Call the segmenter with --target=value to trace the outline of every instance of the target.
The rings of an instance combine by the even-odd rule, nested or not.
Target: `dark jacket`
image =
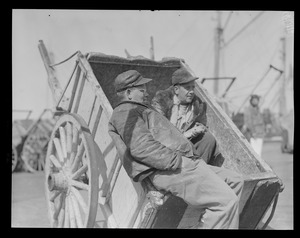
[[[151,104],[155,110],[156,110],[163,115],[169,120],[170,120],[173,104],[174,106],[173,100],[174,94],[173,87],[171,86],[165,90],[161,90],[157,91],[157,92],[152,100]],[[184,131],[188,130],[190,128],[197,122],[201,123],[206,126],[207,122],[206,111],[207,107],[206,103],[201,100],[200,98],[195,95],[194,99],[193,99],[192,103],[194,106],[194,116],[189,124],[186,125],[183,130]]]
[[[163,116],[149,106],[139,103],[128,101],[126,101],[119,104],[114,110],[111,118],[109,122],[109,133],[113,140],[116,146],[124,167],[129,176],[135,181],[140,181],[153,172],[157,170],[175,170],[180,168],[182,159],[181,156],[185,156],[191,158],[194,156],[193,148],[190,142],[183,136],[179,130],[175,127]]]

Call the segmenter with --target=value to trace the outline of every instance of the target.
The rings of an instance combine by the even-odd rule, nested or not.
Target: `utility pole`
[[[280,95],[279,104],[279,112],[283,115],[285,115],[287,111],[286,108],[286,79],[285,75],[286,63],[286,39],[284,36],[282,39],[281,37],[282,45],[282,58],[281,56],[282,62],[282,70],[283,70],[281,82],[282,82],[279,94]]]
[[[153,36],[151,36],[150,41],[151,46],[150,47],[150,59],[155,60],[154,51],[154,43]]]
[[[215,60],[214,69],[214,78],[216,78],[214,81],[214,89],[213,91],[215,96],[218,96],[219,88],[219,80],[218,82],[219,75],[220,59],[221,41],[223,30],[221,27],[221,12],[219,11],[217,11],[217,26],[215,30],[215,55],[214,62]]]

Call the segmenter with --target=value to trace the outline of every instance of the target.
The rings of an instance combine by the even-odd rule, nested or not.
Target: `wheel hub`
[[[60,172],[59,173],[51,174],[48,177],[48,187],[50,191],[57,190],[68,190],[69,186],[68,179],[66,175],[64,173]]]

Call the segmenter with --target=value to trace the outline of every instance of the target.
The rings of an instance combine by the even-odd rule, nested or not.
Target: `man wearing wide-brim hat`
[[[209,131],[207,127],[206,107],[206,103],[194,94],[195,82],[198,78],[192,75],[192,74],[186,67],[181,67],[174,72],[172,76],[172,85],[165,90],[159,90],[152,100],[151,104],[156,110],[169,119],[171,123],[179,129],[187,139],[191,141],[197,154],[208,163],[220,166],[223,163],[224,159],[219,150],[217,142],[214,136]]]
[[[199,221],[193,228],[220,229],[238,229],[239,223],[239,201],[243,187],[243,180],[241,175],[233,171],[220,167],[212,166],[208,165],[194,153],[193,145],[169,120],[150,106],[144,103],[147,92],[146,84],[152,80],[143,77],[140,73],[134,70],[130,70],[119,74],[115,80],[115,88],[121,101],[114,109],[111,117],[109,121],[109,133],[116,147],[123,166],[129,177],[136,182],[143,182],[147,177],[157,189],[172,193],[172,194],[181,198],[188,204],[195,208],[199,213]],[[202,208],[205,212],[200,212]]]

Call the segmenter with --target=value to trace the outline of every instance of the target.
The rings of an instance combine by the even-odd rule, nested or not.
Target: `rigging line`
[[[226,28],[232,15],[233,11],[231,11],[228,16],[223,27],[223,33]]]
[[[261,12],[249,22],[239,31],[229,40],[223,45],[223,48],[227,46],[228,46],[229,42],[230,43],[245,30],[246,30],[247,26],[248,27],[256,20],[265,12],[263,11]]]
[[[269,101],[267,105],[269,106],[267,107],[271,107],[270,108],[277,103],[277,101],[280,97],[280,93],[275,93],[272,99],[272,100]],[[276,90],[279,91],[280,91],[280,89]]]
[[[251,92],[245,99],[243,103],[242,103],[240,107],[236,113],[238,113],[243,106],[247,101],[249,97],[255,90],[263,80],[272,68],[271,69],[271,64],[268,69],[263,76],[258,82]]]
[[[262,100],[260,104],[261,105],[263,105],[267,96],[276,84],[276,83],[280,81],[281,80],[279,80],[282,75],[281,73],[279,76],[278,74],[278,76],[275,80],[275,81],[271,86],[270,88],[269,86],[269,89],[262,98]]]
[[[244,87],[233,90],[230,91],[231,93],[243,90],[247,89],[254,86],[256,84],[253,84],[245,86]]]
[[[190,26],[187,28],[186,29],[175,42],[175,43],[172,44],[170,48],[166,51],[164,55],[168,54],[169,53],[171,49],[173,49],[176,44],[185,36],[186,36],[186,34],[196,22],[198,19],[199,21],[198,15],[195,20],[191,23],[190,22]]]
[[[272,108],[277,104],[280,97],[278,96],[281,94],[276,94],[272,101],[271,100],[271,104],[270,102],[268,107],[271,109]]]
[[[242,67],[238,67],[240,70],[235,73],[234,75],[236,75],[238,77],[239,74],[245,70],[245,68],[252,64],[253,62],[257,61],[257,55],[253,55],[253,57],[251,58],[245,63],[244,64]],[[270,56],[270,63],[272,66],[272,63],[274,59],[274,58],[276,55],[276,53],[279,53],[277,51],[280,44],[280,41],[278,41],[277,45],[272,56],[271,58]],[[231,90],[231,92],[235,91],[236,90]]]
[[[206,57],[207,52],[209,51],[211,46],[213,42],[213,40],[210,40],[207,45],[204,52],[203,53],[201,58],[200,56],[198,61],[197,62],[197,66],[198,64],[199,63],[205,58],[208,58],[208,57]],[[197,50],[196,50],[193,55],[194,56],[197,52]],[[213,54],[209,54],[209,58],[210,56]]]

